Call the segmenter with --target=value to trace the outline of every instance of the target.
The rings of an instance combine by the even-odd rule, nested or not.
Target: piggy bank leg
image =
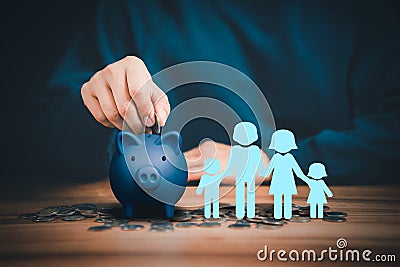
[[[165,204],[165,210],[166,216],[167,218],[171,218],[174,217],[174,207],[173,205]]]
[[[133,206],[132,204],[124,203],[125,204],[121,204],[123,205],[124,215],[125,218],[132,218],[133,214]]]

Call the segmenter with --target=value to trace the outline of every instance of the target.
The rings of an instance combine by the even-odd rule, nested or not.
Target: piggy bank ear
[[[142,141],[137,136],[132,133],[128,132],[120,131],[116,136],[115,142],[116,148],[118,154],[121,155],[123,154],[123,144],[122,140],[124,137],[124,142],[126,145],[133,146],[140,146],[142,145]]]
[[[177,156],[180,154],[181,148],[181,138],[178,132],[172,131],[174,132],[169,132],[165,134],[161,135],[161,143],[164,145],[168,145],[173,150],[175,155]]]

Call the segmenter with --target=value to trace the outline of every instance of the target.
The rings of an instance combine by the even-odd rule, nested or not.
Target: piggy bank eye
[[[133,154],[131,157],[132,162],[133,161],[135,161],[135,156]]]
[[[166,156],[162,156],[162,161],[165,161],[166,160]]]

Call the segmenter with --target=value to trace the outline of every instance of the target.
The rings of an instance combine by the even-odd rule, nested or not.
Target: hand
[[[151,80],[151,76],[142,60],[133,56],[129,56],[107,66],[93,75],[89,81],[84,84],[81,89],[81,93],[84,104],[88,109],[97,121],[107,127],[122,129],[124,119],[131,130],[136,134],[141,133],[145,131],[145,126],[149,127],[155,124],[154,113],[156,111],[159,122],[163,127],[170,111],[170,106],[167,97],[163,91]]]
[[[201,176],[205,173],[203,170],[204,164],[204,160],[210,158],[214,157],[219,160],[221,169],[220,170],[221,172],[225,170],[229,161],[231,146],[224,144],[216,142],[211,141],[207,141],[202,143],[197,147],[190,150],[184,153],[188,165],[189,173],[188,181],[199,180]],[[235,184],[235,176],[231,176],[224,179],[223,183],[231,184]],[[262,150],[262,162],[265,166],[269,161],[268,157]],[[261,176],[256,175],[256,184],[260,184],[266,178]]]

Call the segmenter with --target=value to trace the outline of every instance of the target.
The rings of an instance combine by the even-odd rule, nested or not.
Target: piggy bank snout
[[[135,181],[144,189],[151,190],[157,188],[160,183],[161,179],[160,175],[156,168],[152,166],[145,166],[140,168],[137,172]]]

